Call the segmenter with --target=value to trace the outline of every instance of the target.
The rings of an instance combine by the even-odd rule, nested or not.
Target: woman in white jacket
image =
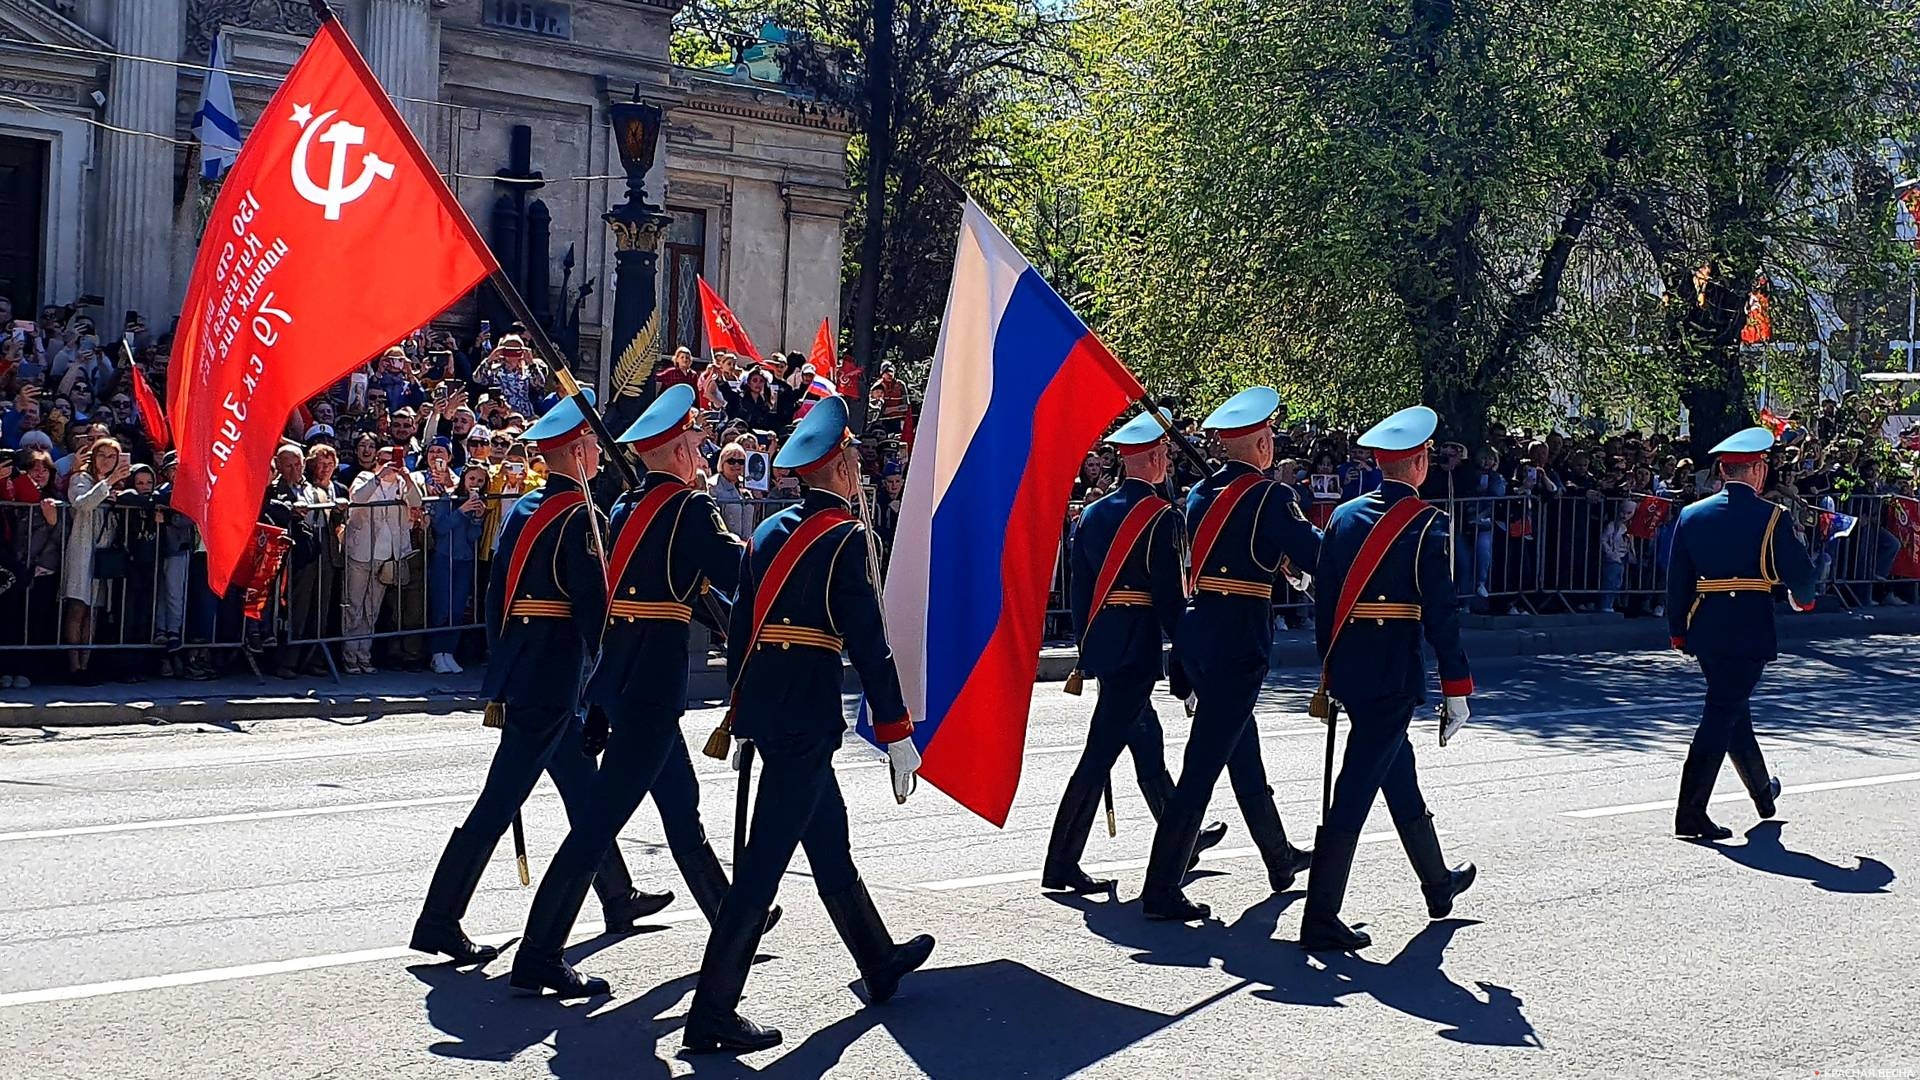
[[[84,646],[91,642],[94,609],[107,603],[108,585],[95,577],[95,550],[111,535],[113,494],[130,473],[131,465],[118,441],[104,437],[93,442],[73,471],[68,486],[70,522],[63,559],[62,595],[64,599],[63,641],[70,646]],[[69,670],[82,681],[86,681],[91,654],[83,649],[69,649]]]

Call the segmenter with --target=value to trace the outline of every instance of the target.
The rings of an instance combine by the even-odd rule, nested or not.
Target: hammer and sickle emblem
[[[368,193],[376,179],[393,180],[395,167],[372,152],[362,156],[360,175],[349,184],[346,177],[350,148],[365,143],[365,129],[343,120],[326,126],[337,112],[330,110],[305,123],[292,158],[292,180],[296,191],[303,199],[323,208],[325,221],[340,220],[342,207],[358,200]],[[322,187],[314,182],[309,171],[307,155],[317,133],[320,142],[332,144],[332,155],[327,186]]]

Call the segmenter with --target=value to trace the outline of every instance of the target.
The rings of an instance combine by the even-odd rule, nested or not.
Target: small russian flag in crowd
[[[837,391],[832,381],[816,372],[812,377],[806,393],[814,399],[823,399],[834,395]]]
[[[952,283],[909,466],[883,602],[888,630],[923,761],[920,776],[983,818],[1004,826],[1018,783],[1050,581],[1071,487],[1087,449],[1129,403],[1145,396],[1141,386],[971,200],[964,207]]]

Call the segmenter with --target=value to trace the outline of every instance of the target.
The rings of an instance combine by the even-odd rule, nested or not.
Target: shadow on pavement
[[[508,987],[509,954],[482,968],[461,968],[447,963],[414,965],[407,970],[429,988],[425,1000],[428,1022],[449,1039],[431,1044],[427,1050],[438,1057],[481,1062],[507,1062],[552,1038],[557,1046],[551,1065],[556,1076],[648,1075],[635,1070],[654,1056],[645,1041],[675,1027],[656,1024],[651,1018],[692,990],[694,976],[690,974],[664,984],[639,997],[562,1002],[552,997],[518,997]],[[627,938],[604,934],[566,950],[569,961],[577,964],[592,954]],[[658,1062],[658,1076],[670,1075],[664,1062]],[[624,1019],[609,1021],[616,1012]]]
[[[1885,893],[1897,874],[1886,863],[1870,857],[1856,856],[1857,865],[1851,868],[1828,862],[1813,855],[1785,848],[1782,837],[1783,821],[1761,821],[1746,832],[1746,844],[1739,846],[1716,844],[1711,848],[1734,863],[1756,870],[1784,877],[1803,879],[1828,892],[1863,894]]]
[[[1002,959],[973,965],[926,970],[907,977],[893,1002],[864,1008],[816,1033],[760,1068],[726,1056],[689,1056],[684,1059],[698,1078],[748,1077],[815,1078],[834,1070],[850,1046],[875,1028],[883,1028],[926,1075],[939,1080],[1018,1076],[1040,1080],[1057,1080],[1079,1072],[1218,1000],[1212,997],[1181,1013],[1169,1015],[1114,1002],[1077,989],[1016,962]],[[776,1022],[778,1018],[758,1014],[760,1022]]]
[[[1142,949],[1132,959],[1147,965],[1205,967],[1218,960],[1224,972],[1261,987],[1253,996],[1278,1003],[1316,1007],[1343,1007],[1342,998],[1361,993],[1392,1009],[1440,1025],[1439,1036],[1457,1042],[1494,1046],[1539,1047],[1543,1045],[1523,1009],[1523,1000],[1506,987],[1477,981],[1481,994],[1451,980],[1442,968],[1445,950],[1456,932],[1478,924],[1473,920],[1449,919],[1431,922],[1387,963],[1374,962],[1355,954],[1307,954],[1294,940],[1273,937],[1279,918],[1302,894],[1292,892],[1262,900],[1229,925],[1212,919],[1199,928],[1145,920],[1136,904],[1100,904],[1076,897],[1055,897],[1059,902],[1082,910],[1089,929],[1112,943]]]

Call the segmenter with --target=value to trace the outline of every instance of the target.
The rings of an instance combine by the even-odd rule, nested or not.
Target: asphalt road
[[[1122,903],[1042,896],[1037,875],[1055,802],[1074,763],[1092,700],[1037,686],[1023,786],[1006,830],[994,830],[929,788],[897,808],[877,752],[849,745],[839,771],[856,827],[855,855],[897,937],[927,930],[941,941],[931,964],[888,1006],[866,1009],[799,858],[782,898],[787,910],[749,984],[746,1012],[787,1032],[785,1047],[736,1061],[679,1057],[679,1033],[705,936],[645,806],[622,840],[639,882],[683,893],[653,931],[613,940],[585,922],[571,956],[615,985],[615,998],[568,1005],[510,997],[504,959],[483,972],[448,969],[403,948],[435,855],[477,788],[495,737],[472,717],[368,716],[363,722],[275,721],[233,726],[6,732],[0,745],[0,1076],[38,1078],[851,1076],[1515,1077],[1920,1075],[1920,910],[1911,876],[1920,872],[1920,710],[1914,709],[1920,638],[1806,644],[1768,673],[1754,714],[1769,761],[1788,786],[1778,823],[1758,826],[1729,768],[1715,815],[1746,835],[1714,847],[1671,838],[1671,798],[1703,683],[1678,655],[1625,655],[1481,664],[1474,722],[1455,746],[1437,749],[1430,720],[1416,723],[1423,781],[1450,856],[1477,861],[1481,879],[1448,920],[1430,923],[1382,807],[1356,862],[1346,916],[1368,924],[1377,944],[1356,957],[1307,958],[1294,945],[1303,893],[1271,897],[1223,782],[1214,807],[1234,829],[1188,887],[1225,921],[1191,929],[1142,921],[1135,900],[1152,826],[1125,757],[1117,771],[1118,838],[1097,824],[1087,863],[1122,878]],[[1264,696],[1262,746],[1288,827],[1306,842],[1318,814],[1322,737],[1305,715],[1305,673],[1286,672]],[[475,936],[513,937],[529,902],[503,843],[466,920]],[[731,774],[698,756],[708,828],[725,858],[731,840]],[[544,782],[527,807],[536,875],[565,828],[558,798]],[[1174,767],[1187,722],[1162,696]],[[685,723],[695,751],[716,717],[703,710]]]

